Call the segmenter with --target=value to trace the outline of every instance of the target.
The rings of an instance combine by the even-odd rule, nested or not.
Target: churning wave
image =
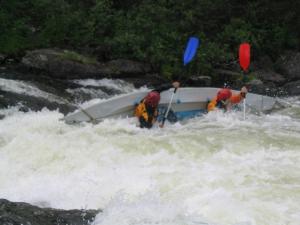
[[[64,116],[57,111],[21,112],[15,107],[0,110],[6,117],[0,121],[0,189],[1,197],[14,201],[23,201],[42,206],[68,209],[75,208],[100,208],[104,211],[97,216],[94,225],[179,225],[183,224],[194,225],[214,224],[219,225],[280,225],[284,224],[297,225],[300,220],[299,192],[300,184],[300,104],[299,97],[284,99],[286,107],[269,114],[258,115],[247,113],[245,121],[242,112],[233,112],[229,113],[215,112],[180,123],[166,124],[164,130],[157,127],[150,130],[138,128],[135,118],[106,119],[98,124],[83,123],[76,125],[68,125],[59,119]]]

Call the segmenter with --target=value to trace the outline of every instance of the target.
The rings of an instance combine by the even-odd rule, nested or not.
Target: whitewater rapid
[[[135,118],[123,119],[108,119],[98,124],[67,125],[60,119],[64,116],[57,111],[43,110],[39,112],[19,112],[16,107],[0,110],[6,117],[0,121],[0,198],[5,198],[11,201],[23,201],[40,206],[68,209],[79,208],[83,209],[100,208],[104,211],[97,215],[94,225],[191,225],[196,224],[241,225],[298,225],[300,220],[300,100],[296,97],[285,99],[289,107],[269,114],[253,115],[249,113],[243,121],[243,112],[233,112],[226,114],[215,112],[180,123],[166,125],[164,129],[156,127],[150,130],[138,128]]]

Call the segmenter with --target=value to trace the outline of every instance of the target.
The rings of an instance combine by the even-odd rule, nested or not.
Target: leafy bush
[[[275,60],[282,51],[289,49],[299,49],[300,24],[299,14],[296,10],[300,8],[299,1],[289,0],[283,1],[259,0],[244,2],[225,0],[174,0],[170,1],[162,0],[125,0],[121,1],[109,0],[38,0],[31,0],[25,1],[19,0],[1,1],[0,18],[0,52],[12,54],[19,54],[28,49],[57,47],[79,49],[99,47],[109,49],[108,59],[124,58],[148,62],[158,71],[168,78],[173,74],[181,74],[187,76],[195,74],[213,75],[213,68],[222,67],[237,61],[237,54],[239,43],[246,41],[251,44],[253,57],[266,54]],[[193,35],[200,37],[202,42],[196,57],[193,62],[184,68],[182,64],[182,57],[188,37]],[[73,57],[80,60],[72,54],[68,53],[66,57]]]
[[[79,62],[85,64],[96,64],[97,62],[97,60],[95,58],[89,57],[84,56],[72,51],[64,50],[64,52],[59,56],[63,59],[66,59]]]

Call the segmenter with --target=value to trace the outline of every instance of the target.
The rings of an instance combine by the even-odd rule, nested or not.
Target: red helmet
[[[160,100],[160,95],[159,93],[155,91],[150,91],[152,92],[149,92],[145,98],[145,104],[146,104],[152,107],[157,107]]]
[[[221,89],[217,94],[217,101],[223,101],[229,99],[231,97],[232,93],[230,89],[224,88],[225,89]]]

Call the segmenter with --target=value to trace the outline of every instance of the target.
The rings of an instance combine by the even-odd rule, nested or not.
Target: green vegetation
[[[201,74],[210,75],[213,68],[221,68],[237,60],[238,45],[242,42],[247,41],[251,43],[253,56],[268,55],[274,60],[286,49],[300,50],[300,15],[298,11],[300,7],[300,1],[290,0],[283,1],[275,0],[259,0],[247,1],[225,0],[89,0],[11,0],[9,1],[1,1],[0,14],[0,52],[12,55],[22,55],[25,50],[56,47],[78,51],[84,49],[102,49],[102,52],[97,51],[97,58],[100,54],[106,59],[124,58],[148,62],[158,71],[168,77],[172,74]],[[193,63],[183,68],[182,57],[187,39],[192,35],[198,36],[201,40],[201,46]],[[67,53],[64,57],[68,57],[88,63],[93,63],[93,60],[86,60],[72,53]]]
[[[68,59],[70,60],[79,62],[85,64],[96,64],[97,62],[96,58],[91,57],[87,57],[79,54],[75,52],[67,50],[63,50],[65,51],[59,56],[63,59]]]

